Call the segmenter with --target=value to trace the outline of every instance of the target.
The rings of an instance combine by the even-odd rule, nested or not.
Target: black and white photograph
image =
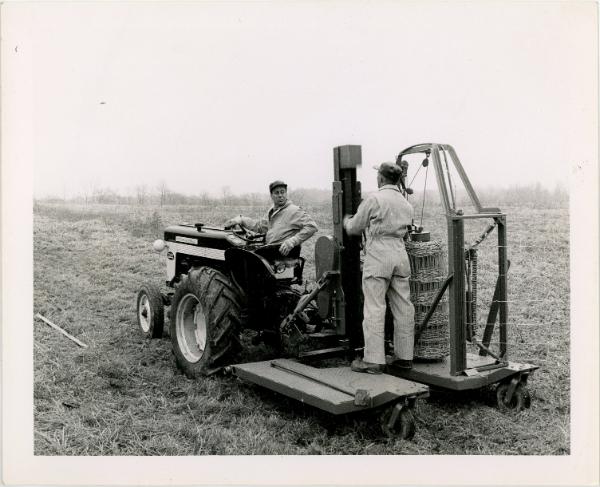
[[[591,1],[412,2],[408,1],[251,1],[5,2],[1,5],[2,211],[2,474],[4,483],[47,485],[598,485],[598,4]]]

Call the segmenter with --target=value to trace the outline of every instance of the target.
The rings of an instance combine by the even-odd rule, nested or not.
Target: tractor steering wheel
[[[249,230],[240,224],[235,224],[225,229],[231,230],[240,238],[249,242],[253,242],[264,238],[264,235]]]
[[[245,227],[238,223],[235,224],[230,226],[227,226],[223,228],[226,230],[230,230],[237,234],[242,234],[242,236],[246,236],[249,235],[249,232]]]

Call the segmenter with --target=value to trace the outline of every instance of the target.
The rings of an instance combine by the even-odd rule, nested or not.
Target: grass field
[[[509,454],[562,455],[569,453],[570,382],[569,377],[569,224],[567,209],[502,208],[508,215],[509,255],[511,262],[509,282],[509,353],[512,360],[541,366],[529,380],[533,407],[517,414],[501,414],[485,390],[461,395],[435,393],[417,406],[417,434],[412,441],[385,439],[368,414],[336,419],[327,414],[231,377],[215,376],[193,382],[176,371],[169,339],[145,340],[138,331],[135,314],[135,294],[143,281],[164,282],[164,258],[152,252],[151,244],[165,225],[187,221],[221,225],[228,217],[241,213],[258,217],[264,208],[202,207],[149,207],[36,203],[34,217],[34,313],[40,313],[90,346],[84,350],[36,319],[34,327],[34,450],[36,455],[350,454]],[[495,249],[491,241],[482,245],[480,321],[485,320],[494,276],[488,272]],[[320,228],[318,235],[331,233],[330,207],[309,208]],[[438,212],[436,217],[424,215],[435,238],[444,236],[445,222]],[[314,277],[313,238],[302,248],[307,261],[305,276]],[[263,350],[246,350],[244,360],[260,359]],[[481,228],[469,229],[469,241]]]

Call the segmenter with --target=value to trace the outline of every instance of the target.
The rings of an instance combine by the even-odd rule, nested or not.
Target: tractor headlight
[[[153,242],[153,249],[157,252],[161,252],[167,247],[165,242],[161,239],[158,239]]]

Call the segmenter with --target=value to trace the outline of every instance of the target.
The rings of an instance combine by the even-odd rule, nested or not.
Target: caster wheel
[[[507,382],[499,385],[496,391],[496,395],[497,405],[500,411],[505,412],[512,411],[517,412],[522,410],[531,406],[531,396],[527,386],[521,383],[517,385],[510,401],[506,400],[509,385]]]
[[[531,396],[530,392],[528,388],[525,384],[518,384],[520,385],[516,389],[520,390],[523,397],[523,404],[524,408],[528,408],[527,409],[531,407]]]
[[[380,420],[383,433],[389,438],[398,438],[406,440],[410,440],[414,437],[416,430],[416,424],[413,413],[410,409],[398,405],[389,408],[384,411]]]

